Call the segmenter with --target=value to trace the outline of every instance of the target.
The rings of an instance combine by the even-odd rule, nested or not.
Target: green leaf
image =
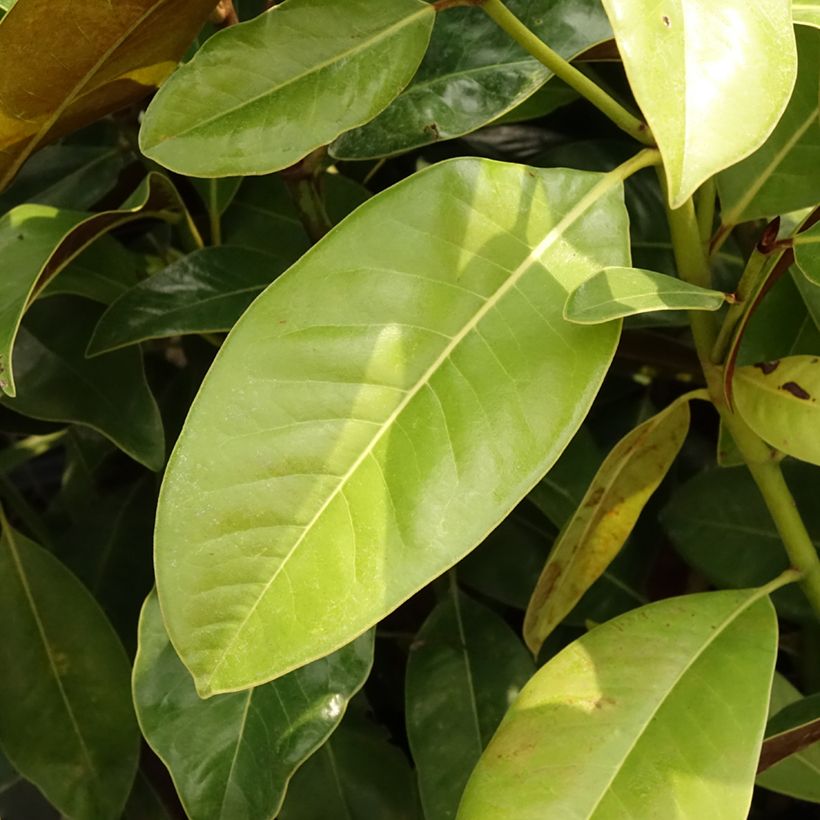
[[[654,271],[632,268],[612,267],[603,270],[584,282],[568,296],[563,315],[570,321],[581,324],[595,324],[633,315],[660,310],[717,310],[725,303],[725,296],[722,292],[700,287]]]
[[[664,478],[681,447],[688,431],[690,418],[688,400],[678,400],[625,436],[605,458],[579,506],[555,543],[531,597],[524,620],[524,639],[536,656],[547,635],[559,624],[606,569],[624,545],[648,500]]]
[[[820,803],[820,742],[812,746],[794,754],[770,767],[757,776],[757,784],[769,790],[811,802]],[[788,680],[776,672],[773,682],[770,713],[776,715],[791,704],[798,702],[802,696]]]
[[[0,744],[14,767],[41,790],[61,812],[79,820],[118,820],[135,775],[139,750],[139,736],[129,693],[129,663],[119,642],[104,615],[82,584],[49,553],[9,528],[4,521],[0,553],[0,659],[4,673],[0,679]]]
[[[736,588],[761,584],[789,567],[789,563],[777,530],[748,471],[744,468],[712,469],[699,474],[677,489],[661,514],[661,522],[677,550],[690,565],[719,587]],[[820,509],[816,503],[817,469],[799,462],[784,462],[784,474],[816,547],[820,549]],[[791,619],[812,621],[813,617],[800,588],[792,586],[775,592],[773,598],[782,614]]]
[[[667,817],[672,805],[680,817],[746,818],[763,734],[777,644],[777,624],[772,606],[760,590],[706,593],[669,599],[629,612],[581,637],[539,670],[510,709],[470,779],[458,814],[459,820],[490,820],[559,817]]]
[[[417,806],[418,799],[414,776],[403,753],[387,740],[385,730],[356,713],[349,713],[339,728],[318,752],[314,754],[296,774],[291,782],[279,820],[325,820],[339,818],[353,820],[418,820],[420,816]]]
[[[818,119],[818,92],[820,88],[820,30],[797,27],[796,32],[798,51],[798,76],[789,104],[776,127],[764,144],[749,157],[720,174],[717,179],[722,209],[721,218],[723,225],[728,226],[760,217],[772,216],[817,204],[820,187],[820,123]],[[778,58],[774,57],[771,65],[778,65]],[[733,118],[727,114],[727,121]]]
[[[91,359],[84,358],[90,334],[100,315],[100,308],[93,303],[73,297],[55,297],[36,304],[20,331],[14,359],[20,382],[19,395],[15,398],[6,397],[1,402],[18,413],[40,419],[82,424],[100,432],[133,458],[153,470],[160,470],[165,460],[164,435],[159,411],[145,379],[140,351],[136,349],[118,351]]]
[[[417,772],[425,820],[445,820],[455,817],[461,795],[472,770],[511,703],[535,670],[532,660],[518,638],[506,623],[490,610],[462,594],[451,584],[452,595],[436,607],[424,623],[410,649],[405,687],[408,737]]]
[[[820,359],[816,356],[801,355],[739,368],[734,375],[734,395],[737,411],[755,433],[780,451],[805,461],[820,465],[820,438],[817,434],[820,429]]]
[[[158,589],[171,639],[204,694],[242,688],[277,677],[350,641],[464,556],[496,526],[554,462],[583,419],[610,362],[619,332],[617,324],[589,328],[564,323],[559,313],[567,292],[604,265],[628,263],[627,218],[617,177],[564,170],[538,171],[520,166],[469,159],[437,164],[368,201],[258,298],[233,329],[197,397],[169,465],[158,511],[156,550]]]
[[[552,79],[521,103],[492,122],[493,125],[510,124],[543,117],[579,99],[578,93],[569,86],[557,79]]]
[[[553,74],[528,54],[478,8],[454,8],[438,13],[428,51],[411,84],[373,121],[340,137],[330,148],[332,155],[341,159],[369,159],[406,151],[441,140],[460,136],[476,130],[515,108],[543,86]],[[611,30],[598,0],[575,0],[570,13],[565,3],[555,1],[511,0],[508,4],[511,10],[563,57],[570,59],[595,44],[611,37]]]
[[[89,344],[88,355],[95,355],[150,339],[186,334],[228,331],[253,300],[282,270],[276,259],[260,252],[233,246],[203,248],[176,262],[133,287],[110,305],[99,321]]]
[[[648,122],[663,157],[670,207],[679,208],[705,180],[757,150],[773,131],[789,101],[795,81],[797,60],[790,8],[786,0],[759,0],[753,4],[743,0],[675,0],[647,7],[645,0],[603,0],[633,93]]]
[[[361,125],[383,110],[410,80],[426,50],[435,18],[434,8],[418,0],[347,0],[342,6],[335,0],[291,0],[248,22],[228,28],[209,39],[190,63],[182,66],[162,88],[147,110],[140,133],[140,148],[150,158],[175,171],[189,175],[215,177],[266,173],[288,167],[346,130]]]
[[[140,621],[138,654],[135,663],[133,684],[135,705],[143,734],[170,771],[188,816],[194,820],[232,820],[237,817],[266,818],[277,816],[288,782],[296,769],[321,745],[342,719],[348,700],[362,686],[370,671],[373,655],[373,636],[370,632],[332,655],[270,683],[250,690],[200,700],[192,679],[170,645],[155,592],[146,601]]]
[[[170,3],[165,0],[136,0],[126,3],[26,0],[4,19],[0,34],[0,191],[7,186],[27,157],[37,148],[144,97],[168,75],[214,6],[214,0],[186,0]]]
[[[812,26],[816,28],[820,28],[820,4],[815,0],[793,0],[792,5],[792,11],[794,23],[801,25]]]
[[[795,236],[794,245],[795,262],[803,275],[814,285],[820,286],[820,223],[816,223],[812,228]]]
[[[168,178],[158,173],[151,173],[120,209],[93,214],[57,210],[48,206],[32,205],[19,206],[0,219],[0,264],[10,273],[0,279],[0,387],[9,396],[16,396],[12,351],[23,314],[42,289],[72,260],[100,236],[133,220],[144,218],[178,219],[180,213],[187,214],[176,190]],[[188,217],[188,227],[198,237],[196,230]]]
[[[208,212],[219,216],[223,215],[235,197],[243,181],[243,177],[229,177],[220,179],[199,179],[195,178],[191,180],[196,190],[205,205]]]
[[[787,757],[804,751],[809,752],[812,746],[820,741],[820,694],[815,694],[787,706],[770,719],[766,728],[766,735],[761,752],[758,772],[764,771]]]

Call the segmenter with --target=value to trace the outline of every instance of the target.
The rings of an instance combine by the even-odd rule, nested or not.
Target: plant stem
[[[701,186],[696,195],[696,209],[701,243],[708,251],[708,244],[711,237],[715,213],[716,195],[716,186],[714,178],[710,178]]]
[[[801,573],[801,585],[815,612],[820,616],[820,560],[773,452],[727,404],[723,389],[722,369],[711,362],[711,356],[717,337],[717,329],[713,317],[699,312],[690,312],[690,322],[695,343],[713,403],[734,440],[761,494],[774,522],[792,566]],[[710,287],[711,277],[705,248],[701,241],[701,233],[691,197],[682,207],[674,210],[666,208],[677,267],[681,278],[694,284]]]
[[[316,150],[295,165],[280,172],[282,178],[300,215],[301,220],[310,238],[314,243],[319,241],[333,226],[325,207],[319,188],[320,177],[324,170],[323,165],[327,155],[326,148],[322,147]]]
[[[644,145],[654,147],[655,142],[647,124],[632,114],[606,92],[547,45],[521,22],[504,4],[501,0],[484,0],[478,4],[492,20],[514,40],[558,77],[584,97],[595,106],[619,127]]]

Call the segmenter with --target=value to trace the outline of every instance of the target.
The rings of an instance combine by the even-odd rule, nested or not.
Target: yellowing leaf
[[[688,430],[690,417],[688,401],[679,400],[626,435],[606,457],[577,510],[557,539],[530,600],[524,621],[524,638],[530,649],[536,654],[545,639],[601,575],[618,553],[632,530],[643,508],[668,471],[682,444]]]

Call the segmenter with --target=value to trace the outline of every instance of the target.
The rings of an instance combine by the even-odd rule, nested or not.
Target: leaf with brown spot
[[[536,654],[551,631],[562,621],[593,583],[600,577],[623,546],[645,505],[666,474],[679,451],[688,430],[690,420],[688,401],[679,399],[663,411],[632,430],[615,447],[604,460],[579,507],[557,540],[532,595],[525,618],[524,635],[527,645]]]
[[[779,367],[768,372],[754,366],[738,368],[734,380],[734,394],[737,411],[756,434],[783,453],[820,466],[820,401],[820,362],[816,356],[800,355],[781,359]]]
[[[213,9],[215,0],[131,0],[128,4],[106,0],[19,0],[3,20],[0,30],[0,191],[10,183],[28,156],[38,148],[113,111],[140,100],[163,81],[172,70]]]

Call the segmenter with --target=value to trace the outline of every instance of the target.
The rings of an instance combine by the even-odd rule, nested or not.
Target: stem
[[[713,403],[734,440],[761,494],[774,522],[792,566],[802,574],[801,585],[815,612],[820,616],[820,560],[776,459],[770,447],[754,433],[738,415],[731,411],[724,396],[722,369],[711,362],[711,354],[717,338],[717,330],[713,317],[697,312],[690,312],[690,322],[695,343]],[[666,208],[674,252],[680,278],[708,288],[711,279],[709,267],[693,203],[690,198],[682,207],[674,210]]]
[[[697,192],[695,205],[698,221],[701,244],[707,249],[712,232],[712,228],[714,220],[716,199],[716,186],[713,176],[703,184]]]
[[[325,207],[319,188],[320,177],[324,170],[324,163],[327,156],[326,148],[322,147],[316,150],[295,165],[280,172],[282,178],[300,215],[301,220],[309,236],[314,243],[319,241],[333,226]]]
[[[548,46],[522,23],[504,4],[501,0],[483,0],[479,5],[495,23],[520,45],[546,67],[595,106],[619,127],[644,145],[654,147],[655,143],[648,125],[633,115],[595,83]]]

